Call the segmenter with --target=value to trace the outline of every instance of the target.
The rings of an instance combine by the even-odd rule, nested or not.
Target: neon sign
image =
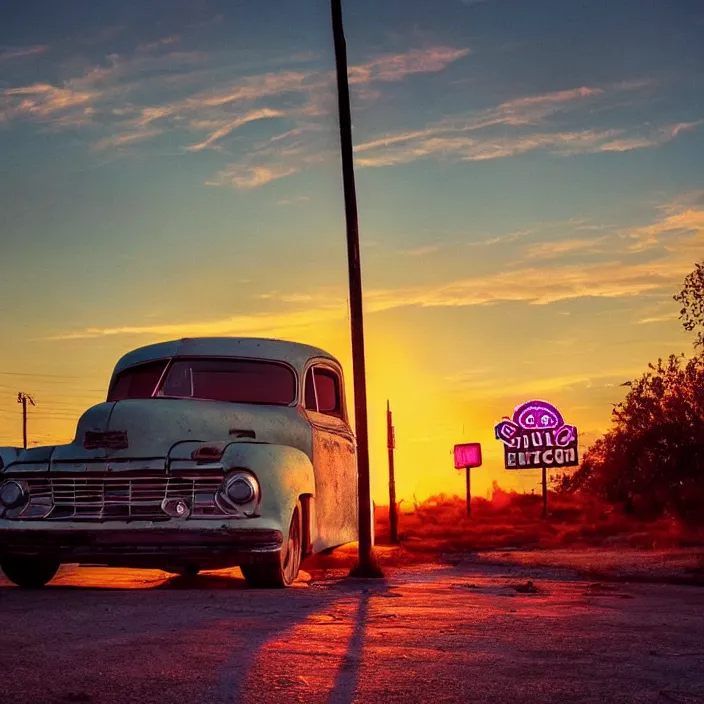
[[[511,419],[506,417],[494,427],[496,438],[504,443],[505,469],[532,469],[565,467],[578,465],[578,435],[576,427],[565,423],[561,414],[555,406],[544,401],[532,400],[515,408]]]

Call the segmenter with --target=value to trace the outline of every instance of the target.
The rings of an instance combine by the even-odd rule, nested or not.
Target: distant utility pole
[[[373,555],[372,528],[373,516],[370,485],[370,470],[368,436],[367,399],[360,250],[357,204],[354,169],[351,112],[346,43],[344,32],[341,0],[331,0],[331,13],[338,95],[338,108],[343,188],[346,224],[349,283],[350,313],[355,411],[355,427],[357,443],[358,502],[358,564],[353,571],[356,577],[379,578],[383,576]]]
[[[389,509],[390,531],[390,540],[391,544],[398,544],[398,508],[396,500],[395,471],[394,455],[395,445],[395,430],[393,425],[392,414],[390,408],[390,403],[387,399],[387,442],[388,454],[389,476]]]
[[[22,404],[23,428],[23,448],[26,449],[27,447],[27,405],[28,401],[32,406],[37,406],[32,396],[23,392],[18,392],[17,403]]]

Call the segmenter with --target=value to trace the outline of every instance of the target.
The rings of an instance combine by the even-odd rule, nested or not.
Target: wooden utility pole
[[[28,401],[32,406],[37,406],[31,395],[19,391],[17,399],[18,403],[22,404],[22,415],[23,421],[22,425],[23,433],[23,448],[27,449],[27,405]]]
[[[344,31],[341,0],[331,0],[331,14],[336,66],[341,156],[347,239],[353,375],[353,384],[355,400],[355,426],[357,442],[359,562],[354,572],[357,577],[382,577],[381,571],[375,563],[372,546],[372,513],[370,481],[365,356],[358,216],[354,170],[351,115],[346,43]]]
[[[389,475],[389,511],[390,533],[390,540],[391,544],[398,544],[399,540],[398,535],[398,506],[396,500],[395,471],[395,460],[394,456],[395,446],[395,435],[390,404],[387,399],[387,440]]]

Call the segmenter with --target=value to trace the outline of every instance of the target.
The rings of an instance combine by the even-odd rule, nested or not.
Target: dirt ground
[[[565,567],[566,560],[496,553],[444,563],[386,568],[385,580],[361,581],[334,578],[334,570],[312,569],[292,590],[259,592],[248,590],[238,570],[205,573],[190,581],[153,571],[65,567],[47,589],[31,593],[10,587],[0,575],[0,702],[18,704],[217,703],[488,702],[691,703],[704,701],[704,589],[692,585],[596,581]]]

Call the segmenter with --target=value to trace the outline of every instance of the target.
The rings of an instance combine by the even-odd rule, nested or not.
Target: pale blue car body
[[[150,361],[206,357],[275,361],[287,365],[296,374],[297,394],[290,406],[256,405],[184,398],[129,399],[97,404],[81,415],[72,443],[26,449],[0,448],[0,479],[19,478],[36,487],[49,478],[53,483],[33,509],[21,516],[0,517],[0,553],[29,554],[59,550],[61,562],[94,562],[133,566],[162,566],[197,559],[202,566],[224,567],[276,559],[285,543],[294,508],[302,507],[306,555],[328,550],[357,539],[356,445],[347,414],[342,367],[336,359],[322,350],[298,343],[252,338],[192,338],[148,345],[126,354],[116,365],[110,383],[125,369]],[[198,515],[116,519],[102,509],[97,516],[39,517],[68,481],[76,498],[88,480],[108,487],[135,472],[155,478],[149,490],[179,481],[177,477],[226,477],[233,469],[253,473],[262,489],[256,510],[236,515]],[[332,370],[339,376],[342,410],[337,418],[305,408],[305,378],[313,365]],[[127,448],[86,447],[87,433],[126,432]],[[223,453],[216,461],[193,460],[193,451],[204,445],[221,447]],[[194,507],[200,499],[207,504],[207,492],[199,496],[193,487]],[[104,503],[112,490],[102,487]]]

